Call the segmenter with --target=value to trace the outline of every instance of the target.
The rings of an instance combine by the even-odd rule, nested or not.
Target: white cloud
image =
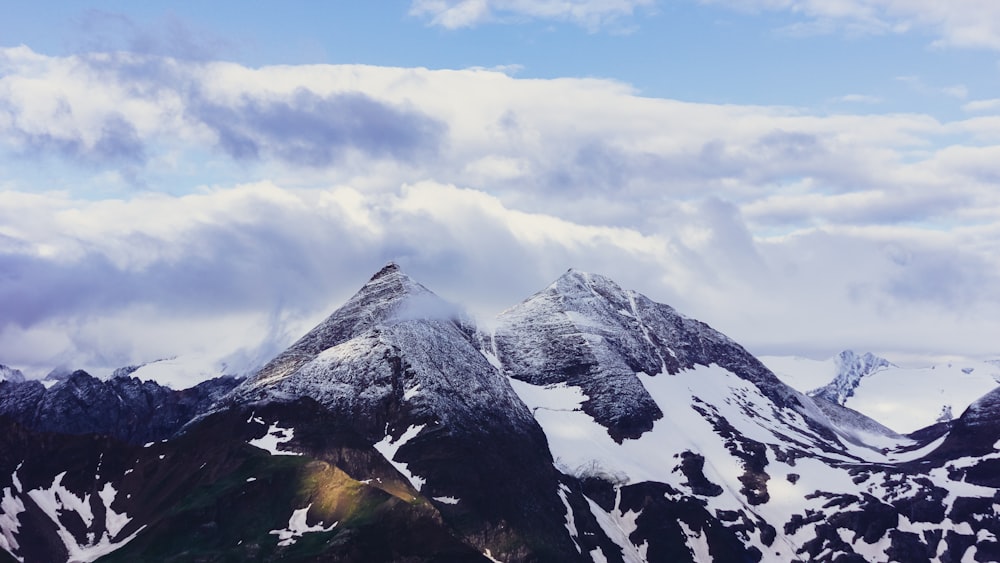
[[[983,116],[947,123],[919,114],[817,115],[798,108],[703,104],[640,97],[627,84],[593,79],[524,79],[485,69],[444,70],[322,65],[249,68],[224,62],[186,62],[151,56],[46,57],[22,47],[0,52],[0,160],[45,163],[63,183],[39,185],[0,172],[0,314],[0,362],[28,367],[70,362],[116,365],[160,358],[212,343],[244,358],[275,350],[339,304],[384,262],[392,258],[441,295],[487,314],[517,302],[571,267],[603,273],[719,328],[758,352],[833,352],[844,346],[942,354],[993,355],[1000,314],[1000,228],[996,227],[1000,149],[997,116]],[[146,190],[108,191],[99,182],[121,168],[151,179]],[[123,126],[131,145],[100,145],[109,121]],[[230,341],[210,337],[232,326]]]
[[[716,0],[701,0],[705,3],[720,4],[739,9],[786,11],[803,18],[794,28],[800,31],[807,30],[820,33],[842,30],[849,33],[906,33],[919,30],[937,36],[932,45],[942,47],[1000,49],[1000,4],[991,0]]]
[[[511,18],[568,21],[593,31],[617,22],[621,19],[633,15],[637,9],[654,6],[654,0],[412,0],[410,15],[428,18],[431,24],[450,29],[470,27],[493,21],[504,21]]]
[[[869,104],[880,104],[883,100],[876,96],[860,94],[848,94],[841,97],[837,100],[846,103]]]
[[[967,98],[969,93],[967,87],[963,85],[956,85],[952,86],[941,88],[941,90],[945,95],[962,100]]]
[[[715,199],[677,206],[659,232],[573,222],[555,216],[514,210],[483,191],[426,181],[381,194],[367,194],[345,187],[317,190],[286,189],[272,184],[232,187],[194,196],[88,203],[58,195],[6,197],[4,223],[20,217],[21,228],[38,221],[49,227],[33,232],[20,253],[4,245],[4,269],[22,274],[0,285],[6,307],[0,358],[39,373],[57,364],[112,367],[188,352],[259,361],[276,352],[338,305],[386,260],[395,259],[412,275],[448,299],[471,306],[480,316],[493,314],[540,289],[570,266],[602,273],[710,323],[758,352],[832,352],[844,345],[888,351],[987,355],[993,352],[996,317],[1000,310],[997,227],[940,232],[910,227],[825,227],[762,240],[751,235],[737,207]],[[43,254],[33,250],[42,244],[52,250]]]
[[[966,103],[961,107],[964,111],[972,113],[977,112],[990,112],[1000,110],[1000,98],[995,98],[991,99],[975,100]]]

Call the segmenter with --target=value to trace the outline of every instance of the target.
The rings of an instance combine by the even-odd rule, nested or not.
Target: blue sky
[[[104,369],[176,355],[199,354],[247,367],[278,350],[341,302],[386,260],[396,260],[426,285],[487,319],[573,267],[604,274],[713,325],[759,353],[828,356],[848,346],[903,358],[999,357],[1000,320],[1000,6],[987,0],[571,0],[415,0],[386,2],[45,2],[8,5],[0,22],[0,272],[0,353],[0,361],[38,374],[59,365]]]

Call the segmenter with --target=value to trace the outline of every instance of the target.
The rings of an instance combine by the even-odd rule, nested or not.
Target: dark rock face
[[[151,381],[144,382],[134,378],[118,377],[105,381],[97,379],[82,371],[76,371],[48,389],[39,381],[27,381],[22,383],[0,382],[0,416],[6,416],[30,429],[46,432],[73,434],[105,434],[129,443],[138,444],[165,439],[171,436],[190,420],[207,409],[236,386],[240,380],[230,377],[216,378],[185,390],[175,391]]]
[[[934,459],[943,460],[972,456],[977,457],[987,456],[997,451],[995,446],[1000,440],[1000,386],[971,404],[959,418],[953,421],[943,443],[929,456]]]

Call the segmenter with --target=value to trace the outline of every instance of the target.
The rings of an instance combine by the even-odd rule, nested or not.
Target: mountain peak
[[[604,276],[580,270],[574,268],[570,268],[553,283],[558,284],[567,282],[588,285],[596,283],[601,284],[609,283],[614,284],[612,280]]]
[[[445,301],[422,285],[403,273],[398,264],[389,262],[366,282],[347,302],[282,353],[266,365],[247,381],[246,385],[251,388],[260,382],[278,380],[290,374],[313,359],[322,352],[347,341],[367,331],[378,328],[386,328],[399,322],[421,319],[450,319],[460,316],[459,309]]]
[[[859,354],[852,350],[844,350],[833,359],[836,367],[836,374],[833,380],[823,387],[812,391],[810,395],[819,397],[842,406],[853,395],[856,388],[860,385],[861,379],[879,371],[894,366],[889,361],[869,352]]]
[[[571,268],[558,278],[542,293],[556,294],[564,301],[590,301],[597,297],[600,301],[617,302],[624,302],[629,300],[632,293],[624,289],[611,279],[602,275]]]
[[[375,273],[369,281],[374,281],[380,278],[397,274],[402,274],[401,267],[397,263],[393,261],[388,261],[379,271]]]
[[[797,399],[757,360],[731,340],[700,322],[684,317],[668,305],[657,303],[634,291],[624,289],[607,277],[570,269],[544,290],[500,315],[494,339],[497,355],[507,375],[530,384],[541,386],[563,384],[580,388],[588,399],[581,404],[582,410],[607,429],[610,436],[617,441],[636,439],[649,430],[663,415],[637,375],[675,374],[695,367],[716,364],[757,385],[778,405],[797,405]]]

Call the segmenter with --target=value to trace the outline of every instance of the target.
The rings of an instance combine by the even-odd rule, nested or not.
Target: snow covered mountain
[[[995,561],[1000,555],[1000,520],[994,506],[1000,497],[1000,390],[979,397],[948,426],[904,437],[834,400],[844,394],[848,403],[891,366],[870,370],[879,361],[840,362],[856,367],[835,394],[811,397],[788,386],[745,349],[712,328],[600,276],[571,270],[548,287],[498,316],[494,333],[478,330],[462,313],[389,264],[331,316],[168,439],[141,444],[114,435],[49,433],[0,415],[0,551],[19,561],[616,561]],[[12,386],[0,383],[0,398]]]
[[[901,433],[908,433],[957,417],[973,402],[1000,384],[1000,366],[990,362],[953,362],[916,368],[898,366],[869,353],[861,355],[846,350],[830,360],[820,361],[791,357],[767,356],[760,358],[782,381],[808,395],[822,397],[862,413]]]

